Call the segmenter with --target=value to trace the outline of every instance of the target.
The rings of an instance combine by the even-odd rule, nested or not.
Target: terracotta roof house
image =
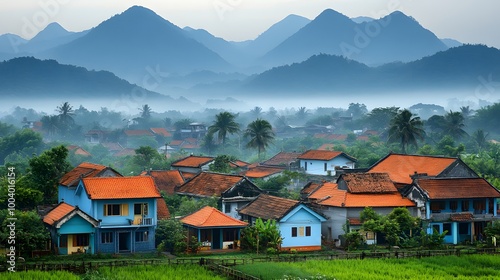
[[[260,179],[267,180],[273,177],[275,177],[281,174],[286,169],[282,168],[270,167],[259,165],[257,166],[248,168],[247,170],[241,172],[240,175],[246,176],[247,178],[254,179]]]
[[[409,199],[401,195],[387,174],[383,173],[347,173],[339,176],[337,183],[325,182],[308,196],[308,199],[314,209],[318,209],[328,220],[322,226],[323,235],[329,240],[335,239],[339,239],[339,236],[344,234],[343,226],[348,219],[358,218],[362,210],[366,207],[372,207],[378,214],[385,215],[389,214],[394,208],[401,207],[407,207],[413,215],[416,215],[416,204]],[[376,243],[376,236],[367,241],[368,244]]]
[[[435,156],[411,155],[390,153],[370,167],[367,172],[372,173],[388,173],[391,179],[396,185],[399,188],[412,183],[412,175],[419,174],[432,177],[456,177],[469,178],[478,177],[478,175],[471,169],[459,158]]]
[[[162,198],[158,198],[156,199],[157,203],[157,218],[158,220],[162,220],[170,218],[170,213],[166,203],[164,199]]]
[[[290,169],[294,169],[294,168],[298,167],[298,159],[297,159],[301,154],[302,153],[290,152],[279,152],[279,153],[275,155],[269,159],[261,163],[261,165],[268,166],[280,167]]]
[[[175,195],[175,189],[181,185],[186,181],[179,170],[152,170],[150,171],[144,171],[139,175],[144,176],[151,176],[154,180],[157,187],[159,191],[163,191],[168,195]]]
[[[355,165],[356,159],[348,155],[343,152],[336,151],[318,150],[308,150],[300,155],[298,158],[300,162],[300,166],[307,174],[318,175],[323,175],[336,176],[338,170],[345,169],[354,169]]]
[[[480,235],[484,236],[484,230],[487,224],[494,220],[500,220],[498,213],[498,203],[500,200],[500,192],[483,178],[416,178],[406,193],[406,196],[416,203],[420,210],[420,217],[429,223],[428,232],[430,234],[435,230],[440,233],[447,232],[445,236],[445,243],[457,244],[466,241],[473,242],[478,239]]]
[[[84,136],[85,138],[85,142],[92,145],[102,143],[106,141],[106,138],[108,134],[108,131],[101,130],[97,129],[91,129],[93,130],[89,130]]]
[[[324,217],[314,211],[310,208],[298,201],[269,195],[261,194],[254,200],[245,206],[238,210],[243,220],[247,220],[250,224],[254,224],[256,219],[260,218],[265,221],[268,220],[276,220],[283,239],[281,246],[281,250],[287,250],[294,249],[298,251],[312,251],[321,249],[321,223],[327,221]]]
[[[70,153],[71,153],[78,156],[85,157],[91,157],[92,155],[87,151],[81,147],[76,145],[68,145],[66,147]]]
[[[202,243],[202,250],[221,249],[237,249],[240,237],[240,230],[248,225],[247,223],[229,216],[214,208],[206,205],[205,207],[191,214],[184,217],[180,220],[188,230],[188,238],[192,236],[197,237],[197,240]]]
[[[105,142],[100,144],[105,147],[109,152],[114,153],[120,151],[124,149],[125,148],[118,143],[116,142]]]
[[[74,197],[72,196],[81,178],[92,177],[122,177],[122,175],[112,168],[102,165],[85,162],[83,162],[64,175],[62,177],[59,182],[58,191],[58,201],[60,201],[64,198],[66,203],[74,205]]]
[[[150,128],[150,129],[153,134],[165,137],[173,137],[171,136],[173,135],[164,128]]]
[[[176,194],[197,198],[216,197],[221,198],[222,211],[226,214],[238,219],[240,218],[236,210],[245,205],[263,192],[263,191],[247,178],[243,176],[206,172],[201,172],[176,189]]]
[[[209,165],[213,163],[214,161],[214,157],[202,156],[198,156],[190,155],[190,156],[180,159],[176,161],[171,164],[171,168],[174,169],[184,172],[193,173],[199,173],[203,171],[208,171],[209,169]]]
[[[57,254],[65,255],[76,252],[87,253],[92,254],[96,252],[95,247],[92,245],[95,244],[95,233],[96,229],[99,225],[99,221],[89,215],[78,208],[63,202],[61,202],[43,217],[43,221],[51,234],[52,244],[57,244],[55,249]]]
[[[123,177],[93,177],[87,176],[80,179],[76,187],[69,188],[66,192],[59,196],[60,201],[78,209],[99,222],[95,227],[94,239],[83,235],[77,237],[77,241],[72,245],[66,242],[63,235],[59,237],[56,244],[57,248],[67,248],[67,254],[73,253],[86,246],[93,248],[91,252],[114,253],[126,253],[152,251],[155,247],[154,235],[159,213],[163,217],[168,215],[164,209],[158,213],[158,201],[161,197],[151,177],[147,176]]]

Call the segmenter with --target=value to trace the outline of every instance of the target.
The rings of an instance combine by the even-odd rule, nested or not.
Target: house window
[[[304,167],[305,165],[305,171],[307,171],[307,163],[306,161]]]
[[[449,204],[450,209],[452,212],[456,212],[458,207],[458,205],[457,201],[450,201]]]
[[[139,204],[134,204],[134,215],[140,215],[147,216],[148,214],[148,204],[146,203],[137,203]]]
[[[446,231],[447,231],[446,236],[451,236],[452,234],[452,230],[451,225],[450,223],[446,223],[444,224],[443,225],[443,232]]]
[[[445,201],[432,201],[430,207],[431,205],[431,209],[432,213],[439,213],[446,208],[446,206]]]
[[[148,240],[149,232],[147,231],[138,231],[137,233],[136,231],[135,237],[135,241],[138,242],[147,242]]]
[[[327,171],[327,163],[324,163],[324,171]]]
[[[297,227],[292,227],[291,230],[291,236],[293,237],[297,237]]]
[[[230,241],[234,241],[236,239],[235,236],[235,229],[224,229],[223,232],[223,241],[225,242]]]
[[[104,207],[104,216],[128,216],[128,204],[105,204]]]
[[[224,210],[225,213],[230,213],[231,211],[231,205],[230,204],[226,204]]]
[[[65,235],[61,235],[60,238],[59,243],[59,247],[64,248],[66,248],[67,247],[68,235],[64,234]]]
[[[75,234],[77,235],[73,235],[73,246],[88,246],[89,244],[89,234]]]
[[[101,235],[101,243],[105,244],[106,243],[113,243],[113,232],[102,232]]]
[[[467,200],[463,200],[461,204],[463,205],[461,205],[462,207],[462,211],[469,211],[469,201]]]
[[[440,226],[438,225],[433,225],[432,228],[433,228],[433,232],[440,233]]]
[[[311,227],[310,226],[306,226],[305,229],[305,235],[307,236],[311,236]]]
[[[462,235],[468,235],[469,233],[469,223],[459,223],[459,234]]]
[[[480,214],[486,209],[485,205],[485,201],[483,200],[474,200],[473,204],[474,212],[475,213]]]

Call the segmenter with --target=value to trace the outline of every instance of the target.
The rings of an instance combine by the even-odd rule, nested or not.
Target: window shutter
[[[103,205],[104,209],[103,210],[104,216],[108,216],[108,210],[107,212],[108,208],[107,210],[107,204],[105,204]]]
[[[126,204],[122,204],[121,211],[121,216],[127,216],[129,215],[128,210],[129,207],[128,206],[130,205]]]

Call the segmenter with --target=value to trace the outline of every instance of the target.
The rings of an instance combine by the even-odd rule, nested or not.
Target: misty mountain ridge
[[[423,27],[415,20],[398,11],[392,13],[380,19],[366,22],[357,23],[346,16],[333,10],[329,9],[324,11],[310,23],[265,55],[263,59],[269,65],[274,66],[299,62],[313,55],[324,53],[324,54],[341,55],[369,65],[378,65],[398,61],[407,62],[448,49],[446,45],[442,42],[431,32]]]
[[[486,81],[490,77],[500,77],[500,50],[482,45],[464,45],[443,51],[437,53],[412,62],[404,63],[391,63],[376,67],[370,67],[364,64],[339,56],[323,54],[314,56],[303,62],[274,68],[255,76],[247,81],[242,87],[251,92],[311,92],[368,92],[372,91],[399,92],[424,89],[454,89],[474,91],[481,83],[480,76]]]
[[[130,99],[133,94],[140,95],[144,98],[143,102],[153,102],[185,107],[187,106],[196,107],[197,105],[185,99],[176,99],[150,91],[132,84],[125,80],[119,78],[112,73],[107,71],[90,71],[82,67],[60,64],[54,60],[41,60],[31,57],[21,57],[12,59],[8,61],[0,62],[0,96],[3,100],[16,99],[20,100],[20,98],[37,100],[59,98],[63,98],[67,100],[92,100],[96,102],[100,100],[122,100],[124,96]],[[108,104],[111,102],[105,102],[102,104]]]

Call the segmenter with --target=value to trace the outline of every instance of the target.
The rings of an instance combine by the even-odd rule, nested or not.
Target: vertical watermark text
[[[16,176],[15,167],[11,166],[7,167],[8,173],[7,172],[8,192],[7,207],[8,211],[7,222],[7,232],[9,233],[7,241],[8,245],[7,246],[7,268],[9,272],[15,272],[16,270],[16,222],[17,218],[15,217],[16,201],[15,195],[16,193]]]

